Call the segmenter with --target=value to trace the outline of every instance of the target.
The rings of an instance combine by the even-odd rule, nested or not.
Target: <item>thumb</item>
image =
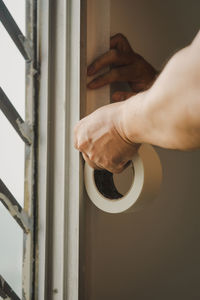
[[[114,93],[111,98],[112,102],[118,102],[123,101],[131,97],[132,96],[136,95],[136,93],[134,92],[128,92],[118,91]]]

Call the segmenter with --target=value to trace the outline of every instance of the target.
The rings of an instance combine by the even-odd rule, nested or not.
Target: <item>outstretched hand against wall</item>
[[[142,56],[133,51],[126,37],[119,33],[110,38],[110,50],[101,56],[96,59],[88,68],[87,72],[88,76],[93,76],[97,74],[100,70],[106,67],[110,67],[110,71],[107,72],[102,75],[98,76],[88,84],[88,88],[92,89],[96,89],[108,84],[115,82],[125,82],[129,83],[132,92],[115,92],[112,96],[112,101],[122,101],[134,95],[139,92],[143,91],[147,89],[151,86],[155,79],[158,73]]]

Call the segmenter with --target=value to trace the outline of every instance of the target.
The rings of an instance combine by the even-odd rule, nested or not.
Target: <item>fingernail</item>
[[[95,69],[93,65],[92,65],[90,66],[89,66],[87,70],[87,74],[90,76],[91,75],[95,72]]]

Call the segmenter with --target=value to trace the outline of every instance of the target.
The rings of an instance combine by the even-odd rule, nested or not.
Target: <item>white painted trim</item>
[[[38,180],[38,210],[39,214],[38,247],[38,288],[38,299],[63,299],[78,300],[78,279],[79,273],[78,269],[79,255],[79,154],[73,147],[73,127],[79,118],[80,112],[79,90],[80,82],[80,0],[57,1],[41,0],[39,4],[39,37],[41,69],[39,104],[39,139]]]
[[[64,239],[65,255],[64,260],[65,270],[63,279],[66,286],[63,296],[63,299],[74,300],[78,300],[79,290],[79,218],[80,190],[80,160],[79,152],[74,147],[74,127],[80,118],[80,37],[81,9],[81,2],[78,0],[71,0],[68,9],[68,22],[67,57],[66,61],[67,67],[67,75],[66,100],[67,98],[66,107],[67,115],[66,126],[67,130],[66,135],[66,155],[65,178],[65,190],[67,198],[65,209],[65,228]]]
[[[49,81],[49,38],[49,22],[50,16],[49,0],[42,1],[38,1],[38,51],[40,55],[39,59],[40,63],[40,84],[39,97],[38,120],[38,179],[37,177],[38,185],[38,218],[37,222],[38,230],[38,255],[36,264],[37,268],[37,276],[35,289],[36,299],[45,299],[46,293],[46,285],[47,277],[46,279],[47,259],[47,245],[48,237],[47,226],[48,204],[48,131],[48,117]]]
[[[110,99],[109,90],[108,86],[95,91],[89,91],[86,87],[87,74],[87,65],[93,61],[98,55],[102,54],[109,49],[110,25],[110,0],[88,0],[86,1],[82,1],[81,14],[82,12],[81,38],[81,97],[81,116],[82,118],[89,113],[101,106],[109,103]],[[96,214],[96,208],[89,199],[85,190],[83,176],[81,167],[80,180],[80,256],[80,299],[82,300],[93,299],[94,291],[95,287],[93,283],[94,274],[97,271],[93,269],[95,258],[92,249],[92,245],[96,239],[94,229],[98,223],[98,218]]]

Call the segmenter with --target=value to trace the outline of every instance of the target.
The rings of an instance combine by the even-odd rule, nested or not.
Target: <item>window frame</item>
[[[35,258],[36,218],[36,166],[37,132],[36,128],[37,114],[37,91],[36,84],[38,76],[37,53],[36,51],[37,47],[36,22],[37,24],[37,1],[33,0],[25,2],[26,8],[26,35],[24,36],[21,32],[14,19],[7,8],[3,0],[0,0],[0,10],[1,20],[7,32],[24,58],[26,63],[26,86],[25,109],[25,122],[21,117],[2,89],[0,89],[0,107],[5,116],[21,138],[25,145],[25,160],[24,195],[24,208],[19,204],[2,180],[0,180],[0,199],[2,203],[16,221],[23,231],[23,256],[22,279],[22,299],[26,300],[30,299],[34,299]],[[1,275],[0,277],[0,294],[3,298],[16,299],[20,299]]]
[[[79,210],[82,200],[82,179],[79,154],[73,147],[73,127],[80,118],[80,60],[81,46],[80,41],[81,1],[77,0],[58,1],[40,0],[38,8],[38,52],[40,68],[38,122],[38,148],[37,177],[38,219],[37,244],[37,272],[36,287],[37,299],[68,299],[79,300],[79,221],[81,210]]]

